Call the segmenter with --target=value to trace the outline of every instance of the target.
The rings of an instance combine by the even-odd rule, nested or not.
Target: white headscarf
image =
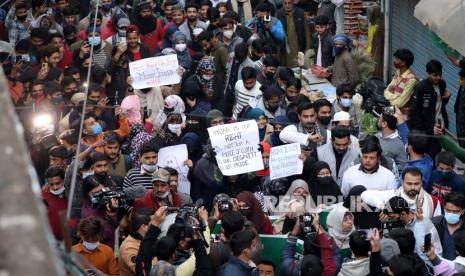
[[[179,96],[175,95],[168,95],[164,100],[164,107],[170,109],[174,108],[174,110],[172,110],[168,113],[177,113],[181,114],[184,122],[185,120],[185,114],[184,116],[185,109],[185,105],[183,101]],[[167,115],[164,110],[160,110],[155,120],[155,121],[154,125],[155,129],[161,129],[167,118]]]
[[[330,211],[327,218],[327,222],[326,222],[330,236],[333,237],[337,245],[342,249],[349,248],[349,237],[352,232],[355,231],[355,227],[356,226],[352,225],[352,229],[348,232],[344,232],[342,228],[343,219],[348,212],[353,218],[353,215],[348,209],[341,205],[338,205]]]

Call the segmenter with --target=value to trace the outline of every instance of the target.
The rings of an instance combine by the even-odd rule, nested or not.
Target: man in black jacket
[[[283,59],[282,63],[285,63],[286,66],[290,68],[298,66],[297,59],[298,52],[305,52],[307,48],[310,44],[309,40],[310,36],[309,31],[303,9],[295,6],[295,2],[292,0],[283,0],[283,8],[277,11],[277,17],[282,23],[287,36],[286,45],[282,43],[281,49],[281,53],[287,53],[287,55],[282,55]]]
[[[447,91],[445,82],[442,78],[442,64],[436,60],[430,60],[426,66],[428,77],[418,83],[414,90],[412,98],[412,124],[413,128],[431,135],[437,132],[442,132],[443,129],[448,127],[448,120],[447,113],[445,109],[450,97],[450,93]],[[441,151],[441,147],[438,140],[434,138],[430,138],[430,145],[428,155],[433,158],[437,153]]]

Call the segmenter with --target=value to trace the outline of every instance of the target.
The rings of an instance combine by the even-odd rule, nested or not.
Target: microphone
[[[125,199],[131,200],[142,197],[145,195],[146,191],[145,187],[138,185],[130,187],[129,187],[122,190],[121,193],[127,198]]]

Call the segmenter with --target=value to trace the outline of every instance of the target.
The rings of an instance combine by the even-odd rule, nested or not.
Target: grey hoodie
[[[397,166],[397,171],[402,172],[408,160],[407,155],[405,150],[405,146],[401,140],[397,130],[389,136],[384,137],[380,131],[376,135],[379,139],[381,146],[384,157],[385,156],[392,158],[395,162]]]
[[[353,276],[355,275],[360,276],[364,276],[368,275],[370,271],[369,267],[370,263],[370,259],[369,257],[364,259],[343,263],[340,271],[337,276]]]

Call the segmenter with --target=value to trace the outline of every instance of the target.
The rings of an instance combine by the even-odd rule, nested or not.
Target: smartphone
[[[44,63],[46,62],[42,63],[41,67],[48,71],[48,63]]]
[[[429,252],[431,248],[431,235],[432,237],[431,233],[429,233],[424,236],[424,252]]]

